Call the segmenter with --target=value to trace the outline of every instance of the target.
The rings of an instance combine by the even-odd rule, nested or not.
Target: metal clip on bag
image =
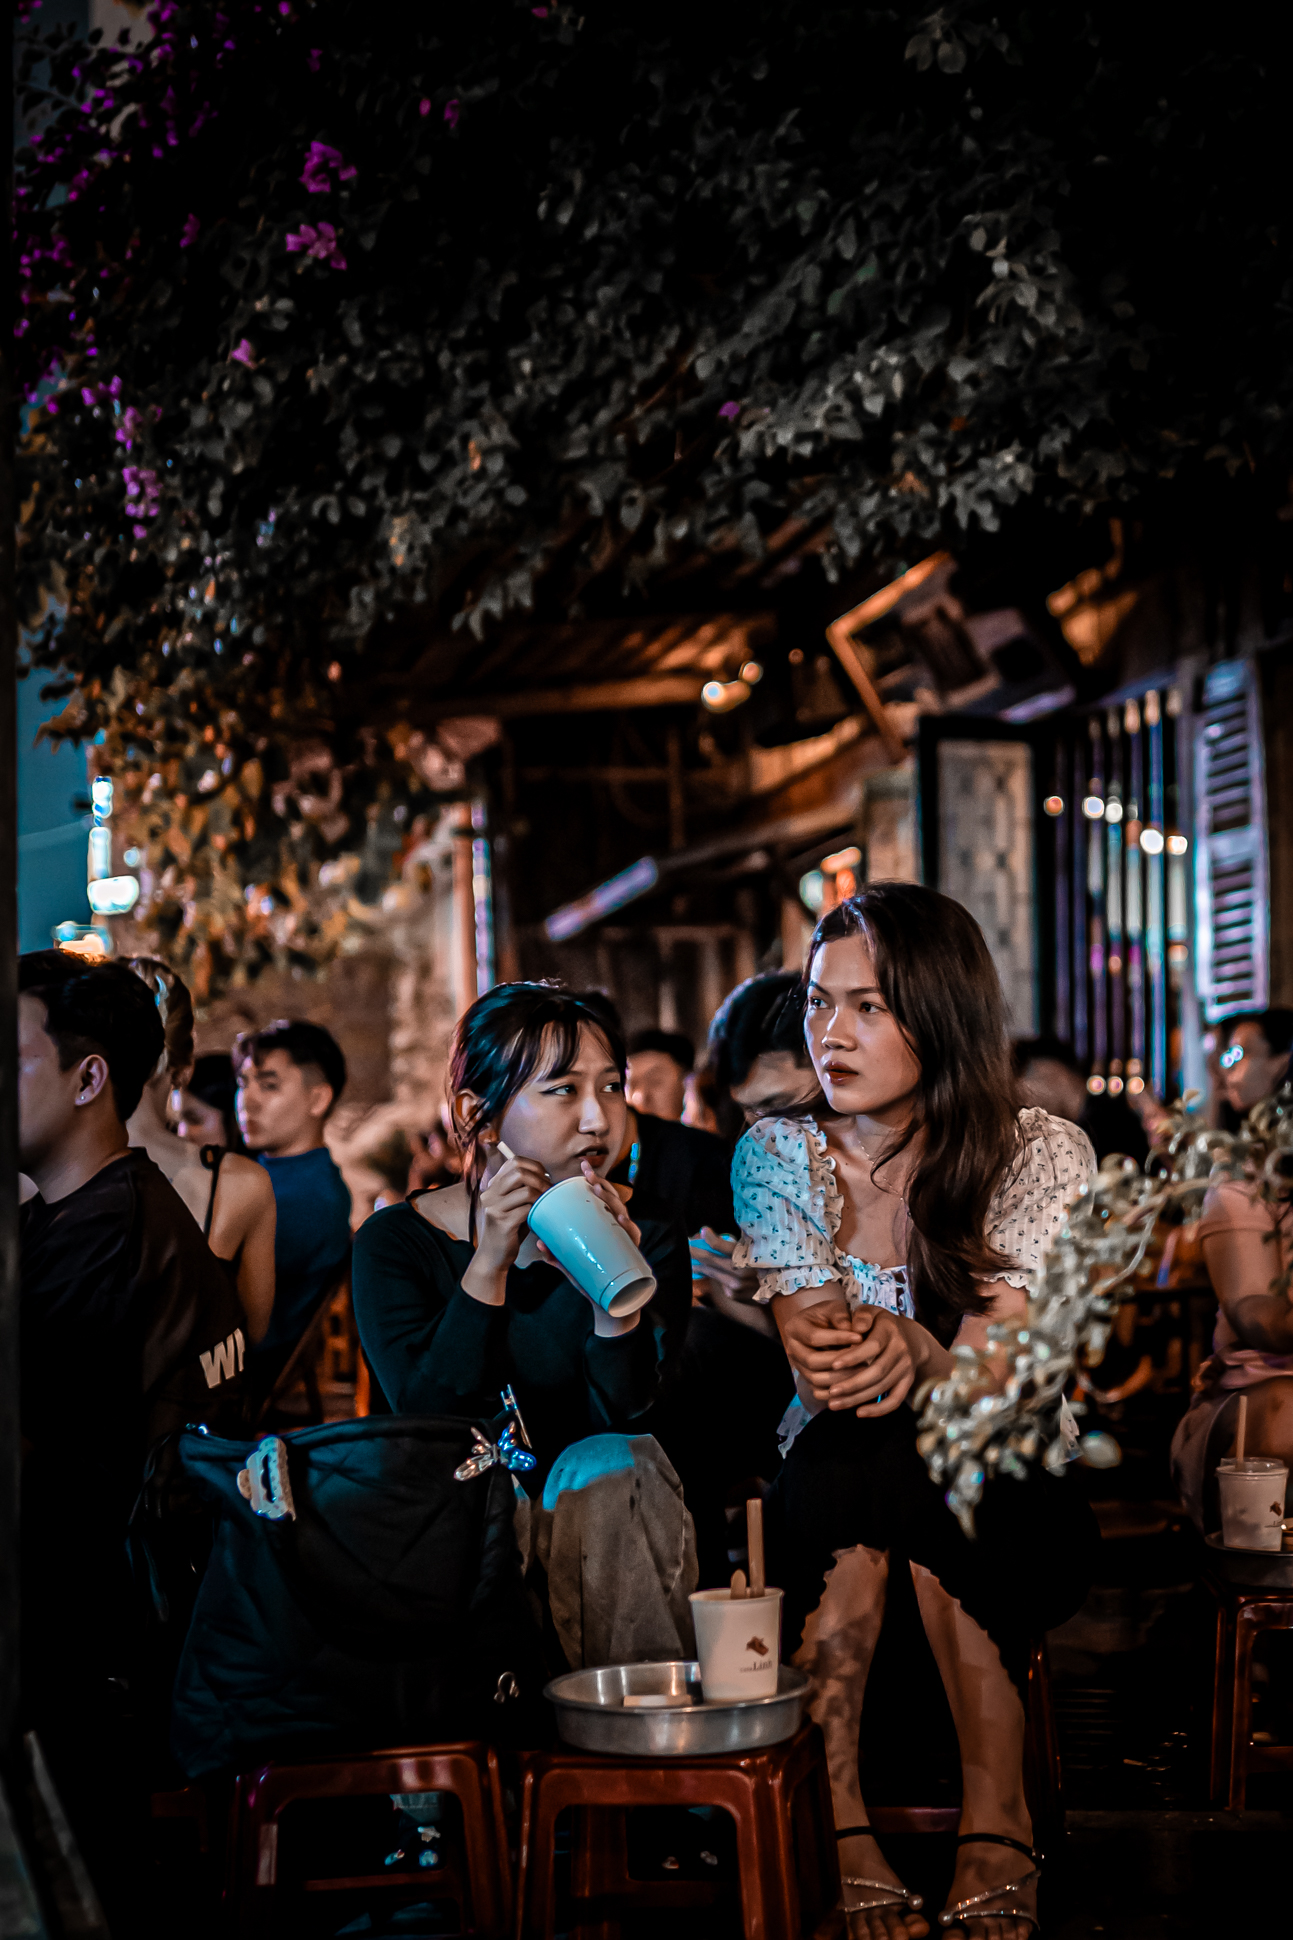
[[[321,1426],[249,1445],[187,1431],[180,1439],[179,1460],[199,1491],[220,1509],[218,1532],[178,1668],[172,1714],[172,1749],[188,1775],[244,1768],[268,1757],[482,1736],[498,1742],[537,1742],[543,1731],[541,1691],[546,1677],[538,1633],[527,1607],[513,1528],[515,1493],[506,1461],[473,1471],[482,1443],[493,1450],[516,1439],[510,1420],[481,1428],[461,1419],[380,1416]]]

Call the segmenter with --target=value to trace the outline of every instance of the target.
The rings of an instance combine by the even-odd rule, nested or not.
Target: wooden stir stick
[[[757,1497],[747,1500],[747,1530],[749,1573],[749,1594],[753,1597],[763,1597],[766,1589],[762,1508],[762,1499]]]
[[[738,1600],[746,1598],[750,1595],[745,1572],[738,1568],[732,1573],[730,1588],[730,1600]]]
[[[1248,1396],[1242,1392],[1239,1399],[1237,1425],[1233,1459],[1237,1467],[1242,1467],[1245,1461]]]

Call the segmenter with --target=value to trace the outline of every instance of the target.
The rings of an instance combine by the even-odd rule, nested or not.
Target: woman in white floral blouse
[[[986,1345],[989,1324],[1022,1310],[1029,1280],[1072,1200],[1095,1175],[1092,1148],[1079,1128],[1038,1110],[1016,1110],[999,982],[978,926],[958,903],[920,886],[879,883],[827,915],[814,934],[807,973],[807,1042],[829,1111],[761,1119],[738,1145],[732,1176],[742,1236],[733,1263],[755,1268],[795,1372],[798,1397],[782,1426],[788,1459],[769,1503],[769,1535],[786,1594],[785,1648],[815,1679],[812,1709],[826,1736],[850,1934],[870,1940],[919,1940],[929,1925],[884,1858],[867,1824],[857,1760],[864,1687],[880,1629],[889,1567],[910,1566],[919,1607],[957,1726],[963,1773],[961,1840],[945,1925],[965,1940],[1022,1940],[1036,1928],[1036,1869],[1023,1787],[1024,1685],[1031,1636],[1071,1615],[1087,1590],[1095,1532],[1090,1509],[1068,1479],[1044,1474],[987,1484],[973,1542],[964,1536],[919,1458],[911,1399],[924,1381],[948,1369],[954,1344]]]

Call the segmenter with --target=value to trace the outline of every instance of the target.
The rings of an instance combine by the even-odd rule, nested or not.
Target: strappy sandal
[[[868,1913],[891,1908],[901,1908],[905,1911],[919,1912],[923,1905],[923,1897],[891,1881],[880,1881],[858,1876],[843,1876],[840,1883],[843,1889],[842,1908],[846,1916],[856,1913]],[[855,1836],[878,1837],[870,1825],[857,1825],[837,1831],[835,1839],[840,1840]],[[850,1893],[847,1889],[866,1889],[882,1897],[863,1900]]]
[[[1040,1880],[1042,1868],[1034,1863],[1032,1870],[1016,1879],[993,1887],[961,1901],[939,1914],[939,1924],[946,1929],[972,1920],[1003,1919],[1027,1920],[1034,1931],[1032,1940],[1040,1926],[1037,1916],[1011,1904],[1011,1898]],[[961,1835],[956,1842],[957,1848],[970,1843],[993,1843],[1016,1850],[1035,1862],[1037,1858],[1036,1850],[1004,1834]]]

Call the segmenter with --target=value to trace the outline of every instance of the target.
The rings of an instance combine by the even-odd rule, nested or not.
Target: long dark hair
[[[908,1261],[915,1304],[922,1322],[946,1342],[964,1315],[986,1310],[974,1275],[996,1276],[1009,1262],[987,1245],[983,1229],[991,1198],[1023,1154],[1000,982],[978,925],[962,905],[929,888],[902,882],[871,885],[821,918],[812,936],[808,972],[821,945],[857,934],[867,942],[885,1003],[910,1041],[921,1070],[915,1113],[900,1143],[878,1163],[887,1164],[921,1133],[920,1156],[905,1195],[912,1226]]]
[[[552,981],[502,983],[471,1005],[456,1025],[449,1056],[449,1099],[468,1089],[481,1101],[465,1123],[452,1111],[453,1134],[463,1156],[464,1178],[469,1186],[473,1232],[476,1200],[488,1157],[479,1140],[482,1130],[497,1121],[520,1090],[539,1072],[552,1076],[568,1068],[577,1056],[580,1030],[589,1027],[604,1041],[622,1077],[626,1069],[624,1036],[605,1009],[595,1008],[570,988]]]

